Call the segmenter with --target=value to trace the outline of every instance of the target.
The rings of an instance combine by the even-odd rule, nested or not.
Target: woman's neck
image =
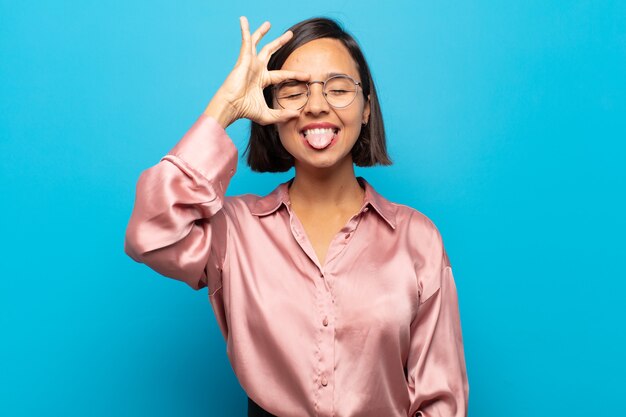
[[[364,191],[356,178],[352,161],[341,166],[330,168],[326,170],[314,169],[307,169],[296,165],[296,175],[289,189],[289,194],[292,205],[312,209],[347,208],[351,209],[362,205],[364,197]]]

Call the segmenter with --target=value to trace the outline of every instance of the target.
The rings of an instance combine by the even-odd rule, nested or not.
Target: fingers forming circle
[[[280,109],[282,110],[274,109],[270,109],[268,113],[268,117],[264,118],[262,122],[263,125],[266,125],[285,122],[292,118],[297,117],[301,112],[294,110],[290,110]]]
[[[287,80],[293,80],[308,81],[310,78],[310,74],[305,72],[284,70],[274,70],[272,71],[268,71],[269,77],[269,81],[270,85],[275,85]]]

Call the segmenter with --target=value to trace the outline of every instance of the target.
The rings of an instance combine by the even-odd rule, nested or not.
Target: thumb
[[[285,122],[300,115],[300,110],[283,109],[279,110],[277,109],[273,109],[269,111],[271,115],[274,120],[274,123],[280,123]]]

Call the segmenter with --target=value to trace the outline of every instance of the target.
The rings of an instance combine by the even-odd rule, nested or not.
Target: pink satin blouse
[[[213,119],[203,114],[173,149],[154,166],[142,172],[137,183],[135,204],[126,232],[125,253],[163,275],[185,282],[194,289],[208,287],[208,296],[226,342],[227,353],[236,376],[248,396],[268,412],[281,417],[321,416],[328,417],[457,417],[466,416],[469,392],[455,282],[439,231],[428,218],[414,209],[387,201],[362,177],[357,178],[366,192],[362,207],[332,239],[324,266],[320,264],[302,226],[290,205],[287,181],[265,197],[250,194],[225,197],[226,189],[237,167],[238,151],[222,127]]]

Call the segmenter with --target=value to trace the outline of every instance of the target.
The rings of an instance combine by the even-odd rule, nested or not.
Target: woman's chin
[[[311,154],[309,150],[306,155],[302,155],[300,158],[296,158],[297,160],[296,166],[299,166],[308,170],[314,169],[317,170],[334,170],[345,163],[352,164],[351,154],[343,155],[339,155],[333,152],[319,152]]]

